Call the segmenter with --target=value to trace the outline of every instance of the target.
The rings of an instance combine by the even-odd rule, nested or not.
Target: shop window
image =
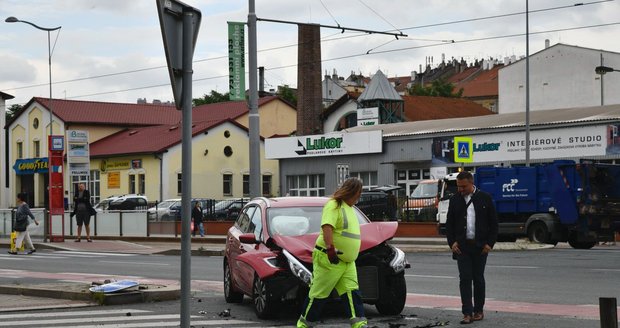
[[[233,178],[232,174],[224,174],[223,177],[223,195],[228,196],[232,196],[232,192],[233,188],[232,189]]]
[[[138,193],[141,194],[145,194],[145,174],[139,174],[138,177]]]
[[[179,173],[177,175],[177,194],[180,195],[182,194],[182,175],[183,174]]]
[[[249,196],[250,192],[250,179],[249,175],[245,174],[243,176],[243,196]]]
[[[38,140],[34,140],[33,142],[33,146],[34,156],[35,158],[39,158],[40,156],[40,141]]]
[[[130,175],[129,176],[129,184],[128,188],[129,192],[127,193],[131,194],[135,194],[136,192],[136,176],[132,174]]]
[[[290,196],[325,196],[325,179],[323,174],[315,174],[313,175],[304,175],[286,176],[287,186],[287,194]]]
[[[378,172],[375,171],[371,172],[357,172],[351,173],[350,177],[354,177],[359,179],[362,181],[363,189],[367,191],[375,188],[378,187],[378,182],[377,173]]]
[[[272,180],[272,176],[270,175],[263,175],[262,180],[262,192],[263,196],[265,196],[269,197],[273,194],[271,192]]]
[[[17,142],[16,145],[16,151],[17,159],[22,159],[23,157],[23,143],[21,142]]]

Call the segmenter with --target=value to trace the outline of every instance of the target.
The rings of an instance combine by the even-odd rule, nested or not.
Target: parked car
[[[148,209],[147,212],[147,216],[149,220],[155,220],[166,221],[175,220],[176,214],[175,208],[180,207],[181,205],[181,201],[180,197],[175,199],[170,199],[162,201],[155,206]]]
[[[435,221],[436,219],[438,200],[438,186],[439,180],[435,179],[421,180],[420,182],[413,191],[408,199],[404,210],[410,220],[423,221]]]
[[[223,200],[215,204],[212,209],[203,210],[204,215],[205,219],[212,220],[225,220],[229,219],[232,220],[236,219],[238,215],[243,207],[249,200],[248,198],[238,198],[234,199]]]
[[[255,313],[260,318],[269,318],[276,314],[283,304],[293,304],[300,308],[307,295],[312,278],[312,252],[319,234],[323,207],[330,198],[322,197],[289,197],[268,199],[259,197],[246,204],[232,227],[228,231],[223,264],[224,296],[227,303],[241,303],[245,295],[252,297]],[[402,251],[386,242],[394,237],[398,222],[371,222],[359,209],[354,207],[360,226],[362,239],[360,253],[356,261],[359,285],[364,303],[374,304],[380,314],[391,315],[399,314],[404,308],[407,292],[404,272],[409,265]]]
[[[201,206],[203,210],[203,216],[207,211],[207,213],[211,211],[216,203],[215,199],[203,198],[191,198],[191,204],[190,208],[193,209],[196,203],[196,202],[200,202]],[[182,205],[180,200],[179,202],[174,204],[170,209],[171,216],[174,216],[175,220],[181,220],[181,209]]]
[[[148,206],[148,201],[147,197],[143,195],[133,194],[126,194],[128,195],[112,196],[107,198],[101,201],[94,206],[94,209],[99,212],[110,210],[146,210]]]
[[[390,212],[388,206],[388,196],[385,192],[381,191],[363,191],[356,205],[366,216],[372,220],[381,220],[388,217]]]

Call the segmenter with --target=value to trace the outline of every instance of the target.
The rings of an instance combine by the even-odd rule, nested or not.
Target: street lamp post
[[[50,123],[50,135],[53,135],[52,120],[53,120],[52,103],[52,89],[51,66],[51,56],[52,58],[51,50],[50,31],[60,30],[61,26],[51,28],[47,28],[39,26],[31,22],[23,20],[20,20],[15,17],[11,16],[11,17],[6,18],[5,22],[10,23],[20,22],[23,23],[28,24],[40,30],[47,31],[48,41],[48,62],[49,84],[49,104],[48,104]]]
[[[601,106],[605,105],[604,104],[604,93],[603,77],[606,73],[613,72],[620,72],[620,70],[619,70],[609,67],[601,65],[596,67],[595,68],[595,73],[601,76],[600,78],[601,82]],[[601,54],[601,64],[602,64],[603,59]]]
[[[51,61],[52,55],[51,48],[50,31],[60,30],[61,26],[49,28],[39,26],[31,22],[23,20],[20,20],[15,17],[11,16],[11,17],[6,18],[5,22],[10,23],[21,22],[32,26],[36,28],[47,32],[48,46],[48,63],[49,85],[49,101],[48,105],[49,115],[49,125],[50,123],[49,135],[52,136],[53,134],[53,121],[52,98],[52,84],[51,65]],[[52,156],[51,145],[48,144],[48,204],[50,216],[51,219],[52,199],[52,175],[51,164]],[[52,139],[50,138],[52,137],[48,138],[48,142]],[[47,240],[47,237],[44,238]]]

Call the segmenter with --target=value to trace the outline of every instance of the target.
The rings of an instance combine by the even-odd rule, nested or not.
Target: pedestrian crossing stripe
[[[471,137],[454,137],[454,163],[468,163],[473,162],[473,141]]]
[[[113,310],[95,310],[52,312],[26,313],[4,314],[0,315],[0,327],[6,327],[35,326],[39,327],[55,325],[61,325],[68,328],[129,328],[152,327],[178,327],[180,324],[180,314],[152,314],[154,311],[131,309],[115,309]],[[201,316],[190,316],[191,325],[212,326],[219,326],[242,325],[249,328],[251,324],[259,325],[256,322],[232,319],[226,320],[204,320],[205,318]],[[29,318],[38,318],[31,320],[26,320]]]

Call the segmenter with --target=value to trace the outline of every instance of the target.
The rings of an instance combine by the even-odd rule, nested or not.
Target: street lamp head
[[[19,22],[19,20],[15,17],[11,16],[7,18],[6,17],[5,22],[10,23]]]
[[[601,75],[603,75],[609,72],[613,72],[614,70],[613,68],[605,66],[597,66],[595,69],[595,73]]]

